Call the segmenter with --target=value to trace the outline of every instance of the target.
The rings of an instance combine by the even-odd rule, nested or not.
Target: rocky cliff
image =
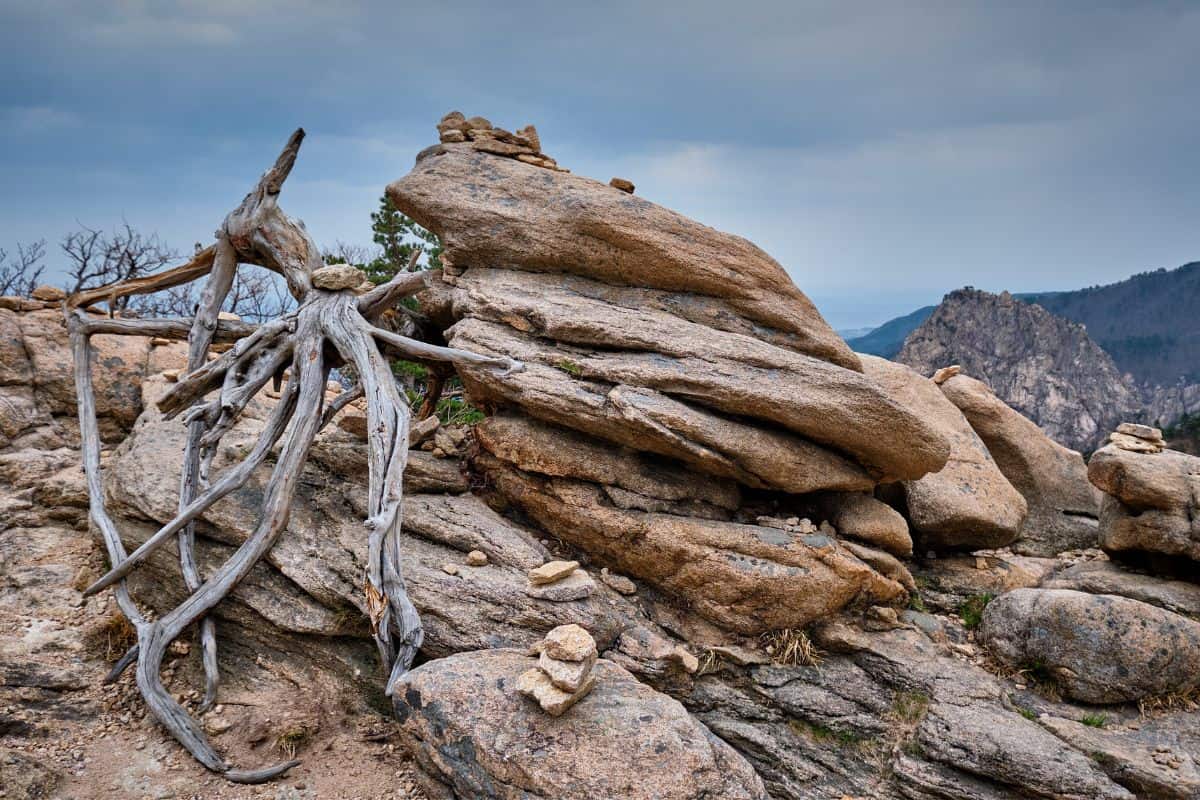
[[[1041,426],[1055,441],[1077,450],[1089,451],[1099,446],[1104,435],[1122,421],[1143,417],[1142,403],[1134,383],[1120,372],[1109,355],[1092,340],[1083,326],[1052,315],[1040,306],[1021,301],[1006,292],[998,295],[972,289],[962,289],[948,294],[927,320],[908,336],[896,359],[929,376],[940,367],[958,363],[964,372],[987,383],[1004,401]]]

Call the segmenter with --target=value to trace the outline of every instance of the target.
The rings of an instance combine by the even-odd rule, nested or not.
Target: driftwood
[[[183,266],[166,272],[77,294],[67,301],[67,315],[74,353],[79,418],[92,521],[103,537],[113,568],[84,592],[88,595],[114,586],[120,609],[137,630],[137,644],[122,657],[104,681],[111,682],[135,662],[137,685],[151,712],[203,766],[236,782],[264,782],[300,763],[292,760],[257,770],[234,770],[212,747],[201,728],[163,687],[159,674],[166,648],[192,624],[198,622],[206,685],[202,710],[215,702],[219,687],[216,630],[208,614],[249,572],[285,530],[298,482],[314,437],[343,406],[362,396],[367,401],[369,458],[369,516],[364,522],[368,544],[362,603],[388,675],[387,693],[408,669],[423,639],[421,621],[406,592],[401,570],[402,483],[410,441],[437,425],[410,431],[411,411],[393,376],[384,351],[428,363],[469,364],[507,370],[521,369],[519,362],[432,345],[376,327],[371,321],[429,284],[430,273],[403,272],[360,297],[351,292],[313,289],[312,274],[323,266],[319,251],[303,225],[284,214],[276,201],[305,135],[298,129],[277,160],[218,230],[216,243]],[[182,414],[188,430],[177,515],[130,554],[126,550],[104,503],[89,338],[96,334],[143,335],[188,339],[188,372],[156,402],[168,419]],[[266,488],[259,525],[228,561],[208,577],[201,574],[194,558],[194,523],[208,508],[245,483],[282,439],[282,447]],[[258,326],[217,319],[241,263],[264,266],[284,276],[299,305],[295,311]],[[143,615],[129,593],[124,579],[173,536],[178,540],[181,572],[189,596],[177,607],[151,621]],[[207,274],[208,278],[192,319],[108,320],[84,313],[82,308],[97,301],[161,290]],[[242,461],[215,478],[208,473],[220,440],[259,391],[287,373],[286,385],[255,447]],[[352,366],[359,383],[326,405],[325,388],[331,369],[344,363]],[[234,346],[210,362],[207,355],[213,341],[235,341]]]

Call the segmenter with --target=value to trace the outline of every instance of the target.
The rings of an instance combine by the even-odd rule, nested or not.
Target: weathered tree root
[[[340,409],[360,395],[366,398],[369,436],[369,481],[368,552],[363,601],[388,679],[388,694],[413,661],[424,637],[419,616],[407,595],[400,567],[403,474],[407,461],[411,412],[379,347],[415,360],[520,370],[520,363],[428,344],[375,327],[369,321],[428,284],[429,274],[405,273],[363,295],[313,289],[311,273],[323,265],[318,250],[303,226],[279,210],[276,197],[295,160],[304,131],[295,132],[275,164],[222,225],[215,244],[182,268],[77,295],[68,302],[68,323],[73,347],[82,447],[91,518],[104,540],[113,569],[85,590],[86,596],[115,585],[118,605],[137,631],[138,643],[116,663],[104,682],[113,682],[127,666],[136,663],[136,683],[151,712],[200,763],[234,782],[257,783],[279,776],[300,762],[291,760],[259,770],[234,770],[213,748],[198,723],[168,694],[159,676],[168,645],[193,623],[199,623],[206,688],[201,713],[215,702],[219,685],[215,628],[207,614],[242,581],[286,529],[296,488],[315,436]],[[184,412],[187,434],[177,515],[129,555],[104,504],[99,464],[100,446],[91,373],[91,334],[158,335],[189,341],[188,373],[156,402],[168,419]],[[194,559],[194,523],[211,506],[246,482],[282,438],[282,447],[266,488],[259,525],[227,561],[205,580]],[[264,266],[283,274],[300,304],[296,311],[257,327],[217,319],[240,262]],[[144,617],[130,596],[124,579],[173,535],[178,538],[182,578],[190,594],[180,605],[152,621]],[[103,299],[154,291],[205,275],[210,276],[191,320],[125,320],[91,317],[78,308]],[[210,482],[209,468],[221,439],[268,381],[276,381],[290,364],[290,377],[254,449],[241,461]],[[359,384],[325,406],[325,389],[330,370],[342,362],[353,365]],[[214,361],[206,361],[212,341],[236,339],[235,346]],[[219,387],[215,399],[204,398]]]

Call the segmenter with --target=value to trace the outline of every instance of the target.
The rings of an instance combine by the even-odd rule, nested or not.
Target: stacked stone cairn
[[[559,716],[585,696],[595,686],[595,678],[591,675],[598,653],[595,640],[585,629],[575,623],[555,627],[533,649],[538,658],[537,666],[521,674],[517,682],[518,691],[538,703],[542,710],[553,716]]]
[[[528,584],[525,593],[531,597],[556,602],[568,602],[589,597],[595,589],[595,582],[580,566],[578,561],[553,560],[528,571]]]
[[[560,172],[571,172],[566,168],[559,166],[555,159],[541,152],[541,143],[536,128],[532,125],[528,125],[513,133],[495,126],[487,119],[481,116],[465,117],[460,111],[451,111],[444,116],[437,126],[441,143],[446,144],[469,142],[473,150],[511,158],[535,166]]]

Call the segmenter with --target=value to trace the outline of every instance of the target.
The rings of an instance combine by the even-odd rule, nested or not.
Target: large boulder
[[[985,445],[1000,471],[1026,500],[1029,510],[1014,549],[1027,555],[1048,556],[1068,550],[1095,547],[1097,539],[1100,497],[1088,481],[1087,469],[1081,454],[1054,442],[1034,423],[1000,399],[981,381],[959,373],[940,384],[943,394],[958,407]]]
[[[904,499],[910,521],[922,548],[935,550],[993,548],[1011,544],[1018,536],[1027,511],[1026,501],[1003,474],[983,443],[957,407],[946,398],[935,383],[902,364],[866,354],[860,356],[866,374],[885,388],[891,397],[923,419],[951,444],[949,461],[941,470],[903,484]]]
[[[401,739],[421,769],[424,787],[431,798],[483,800],[622,798],[629,800],[703,800],[710,798],[767,800],[760,778],[740,755],[693,717],[678,702],[637,681],[629,672],[602,658],[593,667],[594,688],[561,716],[551,716],[517,691],[518,678],[538,661],[518,650],[491,650],[461,654],[429,663],[410,672],[397,687],[394,698]]]
[[[802,627],[857,599],[876,602],[900,601],[906,594],[903,585],[875,570],[828,534],[798,532],[737,522],[729,518],[739,503],[735,485],[689,474],[681,468],[630,453],[616,452],[582,436],[517,417],[503,416],[490,419],[478,428],[479,443],[490,453],[476,460],[495,488],[530,518],[556,536],[582,549],[598,563],[640,578],[681,597],[699,614],[734,630],[752,634],[778,628]]]
[[[1122,556],[1148,555],[1183,561],[1181,571],[1194,579],[1200,556],[1200,458],[1177,451],[1167,450],[1155,453],[1135,452],[1110,445],[1097,451],[1089,462],[1088,475],[1092,483],[1106,494],[1101,510],[1100,525],[1100,546],[1112,554]]]
[[[647,200],[620,191],[598,181],[569,173],[548,171],[521,162],[474,151],[464,144],[437,146],[419,158],[411,173],[387,186],[387,194],[396,207],[441,237],[445,247],[443,259],[458,268],[518,265],[525,270],[578,275],[605,283],[650,288],[659,305],[671,306],[677,314],[705,326],[759,336],[786,348],[858,370],[858,360],[776,261],[746,239],[715,230]]]
[[[1035,667],[1051,676],[1067,697],[1089,703],[1119,703],[1167,693],[1186,692],[1200,686],[1200,623],[1175,613],[1131,599],[1109,595],[1093,595],[1065,589],[1018,589],[993,600],[984,612],[978,636],[1004,662],[1016,668]]]

